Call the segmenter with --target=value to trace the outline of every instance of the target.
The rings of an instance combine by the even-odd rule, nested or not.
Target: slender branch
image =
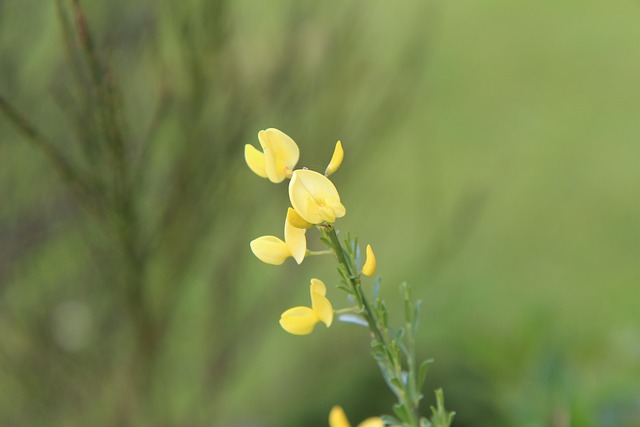
[[[71,163],[53,143],[49,140],[32,124],[10,103],[0,94],[0,111],[18,131],[26,137],[32,144],[43,152],[58,171],[65,181],[73,188],[84,196],[92,196],[95,194],[93,186],[89,183],[90,179],[81,172],[79,167]]]

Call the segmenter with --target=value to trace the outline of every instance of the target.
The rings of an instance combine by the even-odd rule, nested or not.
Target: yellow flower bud
[[[306,221],[312,224],[319,224],[323,222],[333,223],[336,219],[345,215],[346,211],[345,207],[341,204],[339,195],[334,185],[328,178],[317,172],[309,170],[296,170],[293,174],[289,187],[289,195],[291,203],[296,212]]]
[[[344,152],[342,146],[341,141],[337,141],[332,157],[329,164],[326,169],[324,175],[329,176],[338,170],[343,160],[344,156]]]
[[[336,405],[332,409],[329,416],[329,427],[351,427],[342,407]]]
[[[258,132],[258,138],[263,151],[262,153],[248,143],[245,147],[245,159],[250,169],[260,177],[266,178],[275,183],[281,182],[286,178],[290,178],[294,168],[299,158],[299,149],[295,142],[287,135],[278,129],[270,128],[269,129]]]
[[[366,258],[365,263],[362,270],[362,273],[367,276],[373,276],[375,273],[377,264],[375,255],[369,243],[366,248]]]

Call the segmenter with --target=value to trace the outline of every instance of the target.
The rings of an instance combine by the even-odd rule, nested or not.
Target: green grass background
[[[321,426],[334,403],[344,406],[352,422],[391,411],[392,399],[369,356],[367,334],[355,325],[337,323],[305,337],[288,336],[276,323],[282,310],[307,303],[307,279],[318,276],[331,286],[339,278],[329,257],[276,267],[260,263],[249,251],[248,241],[263,234],[280,235],[287,204],[286,189],[255,177],[243,163],[243,144],[257,144],[257,130],[275,126],[295,138],[302,152],[299,165],[322,171],[338,138],[344,142],[346,160],[334,179],[348,212],[336,225],[375,247],[385,297],[396,311],[400,310],[398,284],[407,280],[423,303],[419,356],[434,359],[424,392],[430,402],[433,388],[444,387],[448,407],[457,412],[454,426],[547,426],[630,427],[640,425],[640,30],[640,4],[630,1],[586,2],[564,1],[407,2],[183,1],[99,2],[83,1],[101,60],[108,63],[122,91],[128,142],[134,149],[143,140],[163,96],[171,99],[140,169],[144,182],[137,198],[142,231],[163,236],[150,255],[143,295],[152,320],[162,319],[161,336],[150,357],[137,361],[135,324],[116,290],[123,263],[101,219],[83,207],[44,155],[0,116],[0,424],[11,426]],[[75,119],[81,115],[71,64],[82,57],[67,55],[54,2],[0,0],[0,94],[11,101],[71,159],[82,159]],[[176,218],[165,228],[153,228],[168,205]],[[131,378],[139,371],[148,372],[148,385],[141,393]],[[87,170],[110,175],[109,164],[85,162]],[[328,294],[338,308],[345,300],[332,286]]]

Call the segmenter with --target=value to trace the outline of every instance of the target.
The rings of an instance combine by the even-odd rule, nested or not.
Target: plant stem
[[[411,325],[407,325],[409,336],[409,347],[405,353],[409,370],[406,380],[403,380],[402,364],[400,358],[399,353],[393,350],[399,343],[393,338],[389,336],[389,332],[385,325],[381,323],[376,312],[362,291],[360,275],[356,270],[355,261],[348,255],[340,242],[335,229],[332,225],[324,225],[319,228],[329,240],[329,245],[334,251],[340,265],[349,281],[349,285],[359,307],[368,324],[375,344],[379,343],[383,348],[384,360],[377,360],[381,370],[389,386],[396,395],[404,408],[408,419],[408,425],[412,427],[420,427],[418,407],[419,401],[416,397],[416,387],[415,350],[413,333]],[[401,386],[396,382],[392,382],[392,379],[399,379]]]

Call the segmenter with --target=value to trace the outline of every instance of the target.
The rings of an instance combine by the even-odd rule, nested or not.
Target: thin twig
[[[14,126],[17,130],[21,133],[47,156],[51,162],[57,169],[65,181],[78,192],[85,196],[93,196],[94,192],[89,180],[85,174],[80,172],[80,168],[72,164],[52,142],[50,141],[11,104],[0,94],[0,110],[4,115]]]

